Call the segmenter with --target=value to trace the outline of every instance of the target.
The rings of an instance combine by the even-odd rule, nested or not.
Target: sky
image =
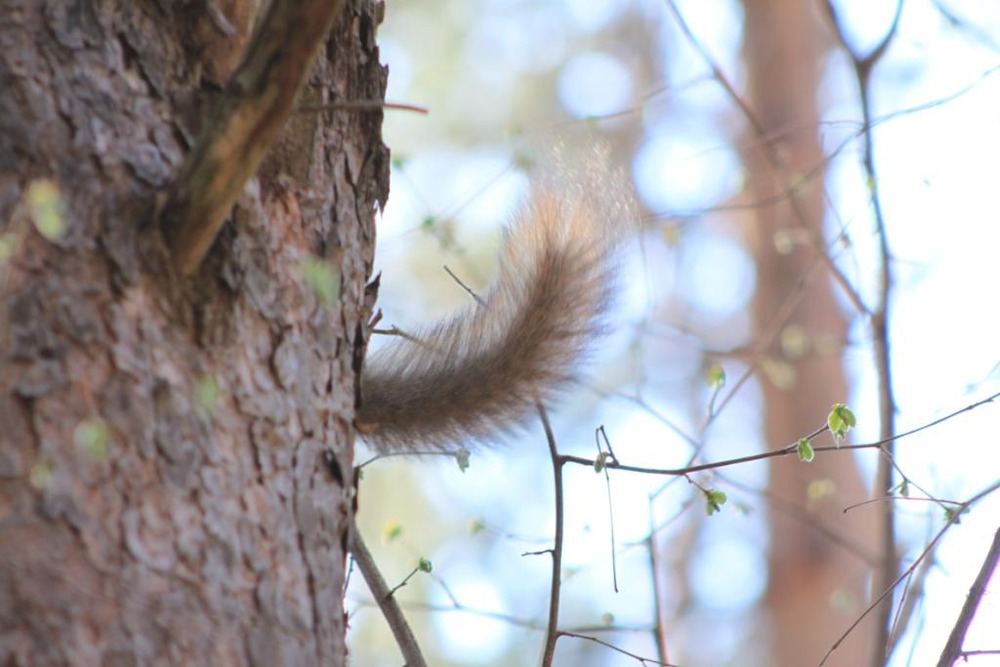
[[[386,138],[396,157],[390,201],[379,223],[378,267],[383,270],[380,304],[388,322],[414,328],[449,313],[468,298],[440,268],[445,263],[476,288],[489,283],[500,226],[528,188],[528,178],[512,165],[517,137],[528,134],[537,146],[556,133],[547,119],[508,121],[525,74],[553,71],[549,89],[568,116],[582,119],[647,105],[636,121],[642,141],[627,168],[641,202],[655,212],[711,210],[742,186],[741,166],[730,142],[739,130],[723,123],[725,96],[706,74],[706,62],[683,41],[662,2],[597,0],[486,0],[454,6],[468,40],[443,39],[433,17],[418,2],[390,2],[380,39],[390,71],[388,99],[428,107],[428,116],[389,112]],[[1000,8],[988,0],[956,2],[907,1],[893,45],[874,73],[875,156],[894,274],[890,331],[900,433],[928,423],[1000,391],[1000,312],[992,295],[1000,277],[996,158],[1000,151]],[[418,463],[407,484],[431,483],[430,507],[440,519],[432,534],[462,533],[470,516],[510,534],[488,547],[445,541],[433,555],[452,594],[482,610],[537,617],[548,561],[520,556],[540,545],[551,530],[548,469],[537,451],[510,457],[504,449],[477,456],[470,474],[457,473],[452,462]],[[611,535],[606,490],[583,470],[568,477],[566,622],[584,621],[607,609],[623,625],[647,623],[652,603],[643,553],[627,545],[647,535],[652,517],[648,497],[665,484],[663,479],[631,477],[614,482],[614,527],[622,595],[607,594]],[[639,323],[665,295],[689,306],[706,328],[719,321],[738,339],[754,284],[753,262],[736,240],[695,227],[685,232],[683,254],[660,248],[630,255],[620,320]],[[733,621],[717,627],[711,664],[726,664],[758,629],[750,613],[767,585],[763,516],[725,511],[704,526],[704,555],[688,575],[697,603],[712,613],[689,618],[692,632],[722,616]],[[823,70],[821,139],[832,157],[826,183],[832,205],[827,229],[847,231],[851,242],[837,262],[871,304],[874,298],[877,246],[866,182],[858,161],[858,100],[846,58],[834,53]],[[998,406],[988,404],[898,442],[898,463],[911,478],[940,498],[964,500],[1000,478]],[[924,611],[895,654],[891,665],[934,664],[997,527],[1000,503],[995,493],[946,534],[926,581]],[[689,406],[663,403],[654,414],[581,388],[556,419],[583,452],[593,451],[585,429],[572,429],[584,414],[609,426],[621,442],[658,442],[655,455],[644,451],[644,465],[681,465],[690,451],[666,421],[695,431]],[[489,664],[513,643],[538,637],[508,623],[455,611],[423,619],[435,645],[458,664]],[[671,104],[656,107],[632,70],[634,63],[597,37],[625,11],[641,11],[660,32]],[[688,24],[737,86],[741,85],[739,3],[718,0],[678,2]],[[855,443],[878,439],[877,387],[866,324],[854,321],[844,362],[853,387],[847,401],[858,416]],[[895,2],[838,2],[853,45],[860,54],[875,44],[891,21]],[[747,424],[758,424],[759,390],[750,382],[713,427],[712,439],[759,449],[764,444],[746,436]],[[899,537],[908,565],[942,524],[942,515],[916,500],[898,502]],[[592,386],[618,386],[636,372],[630,331],[613,334],[588,381]],[[994,581],[967,636],[966,648],[998,649],[994,628],[1000,627],[1000,582]],[[682,482],[664,490],[660,506],[681,508],[691,490]],[[736,471],[742,482],[764,485],[764,466],[747,466]],[[651,656],[649,639],[638,633],[614,640]],[[676,354],[678,379],[697,373],[688,355]],[[452,599],[442,586],[428,584],[431,599],[446,606]],[[418,517],[390,508],[384,514],[417,523]],[[636,664],[610,652],[604,665]],[[996,657],[970,659],[969,665],[1000,664]],[[437,235],[420,231],[434,220]]]

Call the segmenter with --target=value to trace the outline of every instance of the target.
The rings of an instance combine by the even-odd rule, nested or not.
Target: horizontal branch
[[[654,468],[624,464],[616,460],[610,459],[601,462],[604,468],[636,473],[669,476],[683,476],[702,471],[723,468],[773,458],[798,454],[798,442],[779,449],[731,459],[677,468]],[[1000,391],[990,396],[923,425],[889,438],[869,443],[850,445],[830,445],[813,447],[814,452],[878,449],[891,442],[897,441],[925,430],[1000,398]],[[569,455],[561,455],[561,462],[593,467],[598,461],[584,457]],[[809,435],[807,439],[811,440],[828,429],[824,427]]]

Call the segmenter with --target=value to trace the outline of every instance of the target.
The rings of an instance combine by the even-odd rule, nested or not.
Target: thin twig
[[[789,177],[787,165],[775,147],[775,143],[769,140],[768,133],[762,124],[705,47],[690,28],[676,4],[675,0],[667,0],[666,4],[690,44],[699,54],[702,60],[711,68],[713,77],[723,88],[728,97],[738,107],[764,148],[763,153],[770,165],[785,180],[783,188],[788,196],[788,202],[797,222],[810,237],[817,251],[819,258],[827,267],[835,281],[858,313],[868,313],[868,309],[859,293],[825,250],[826,244],[818,230],[818,225],[809,224],[809,216],[803,208],[801,198],[797,196],[796,185],[801,179]]]
[[[613,505],[613,496],[611,486],[611,480],[607,469],[602,466],[602,471],[605,477],[609,517],[612,574],[613,576],[613,589],[615,593],[619,593],[617,574],[617,548],[615,534],[615,521]],[[595,435],[597,447],[600,456],[603,452],[601,441],[603,440],[608,449],[608,457],[613,461],[614,455],[610,443],[603,425],[596,430]]]
[[[889,641],[894,644],[902,633],[909,627],[912,620],[917,619],[917,626],[913,628],[914,636],[920,636],[923,627],[927,620],[927,615],[915,616],[918,608],[918,603],[923,600],[928,576],[935,563],[933,558],[928,557],[917,571],[907,581],[906,590],[902,596],[899,605],[898,618]],[[914,664],[914,655],[917,647],[917,643],[911,643],[909,655],[903,660],[903,664]]]
[[[659,552],[657,542],[657,531],[654,524],[653,498],[650,498],[649,507],[649,519],[650,526],[649,533],[646,539],[649,563],[653,586],[653,594],[655,626],[653,632],[656,644],[658,657],[661,663],[669,663],[668,652],[668,634],[666,612],[664,608],[663,601],[665,594],[663,587],[661,574],[663,570],[659,561]]]
[[[755,488],[723,473],[717,473],[717,479],[729,486],[748,494],[759,496],[775,511],[799,523],[809,531],[817,533],[828,540],[832,544],[844,550],[868,566],[874,567],[878,561],[876,555],[863,545],[847,534],[843,534],[826,524],[824,520],[797,502],[790,501],[775,494],[766,489]]]
[[[643,665],[658,665],[662,667],[678,667],[669,663],[655,660],[638,655],[625,650],[615,645],[592,636],[581,634],[574,632],[566,631],[561,634],[566,636],[593,642],[606,647],[616,652],[636,660]]]
[[[606,468],[629,472],[668,476],[684,476],[697,472],[733,466],[749,462],[797,454],[798,450],[798,442],[776,450],[720,461],[672,469],[643,467],[624,464],[618,461],[610,461],[606,463]],[[897,441],[925,430],[1000,398],[1000,391],[988,397],[911,430],[894,435],[888,440],[882,439],[869,443],[849,445],[814,446],[814,452],[867,450],[883,448],[890,441]],[[583,457],[564,454],[561,458],[563,462],[593,467],[596,461]],[[820,429],[807,438],[811,439],[826,429]]]
[[[320,104],[303,105],[296,110],[297,113],[313,113],[323,111],[336,111],[340,110],[351,111],[379,111],[385,109],[408,111],[425,115],[429,113],[427,108],[405,103],[395,103],[377,100],[355,100],[349,101]]]
[[[533,619],[472,607],[464,604],[453,597],[450,605],[427,603],[423,602],[406,602],[400,603],[401,608],[410,611],[414,610],[438,613],[460,613],[503,622],[526,630],[539,631],[544,630],[543,624]],[[615,633],[648,634],[652,629],[646,625],[628,625],[613,624],[609,625],[584,625],[567,628],[564,632],[587,633]],[[370,601],[362,599],[357,601],[358,605],[373,606]]]
[[[469,294],[477,303],[481,307],[485,307],[486,303],[473,289],[468,286],[445,264],[443,268],[453,280]]]
[[[977,611],[988,584],[1000,558],[1000,527],[994,534],[992,543],[978,575],[970,588],[968,595],[939,660],[938,667],[951,667],[962,655],[962,647],[966,633]]]
[[[850,45],[834,5],[828,0],[825,7],[838,40],[851,59],[859,89],[863,126],[863,154],[862,163],[869,189],[875,219],[879,250],[878,297],[870,317],[879,387],[880,438],[887,441],[878,464],[875,486],[876,493],[887,492],[893,487],[894,434],[896,409],[892,378],[890,346],[888,332],[890,297],[893,284],[891,258],[874,159],[870,81],[872,72],[887,50],[898,29],[903,4],[902,0],[898,0],[895,15],[883,39],[867,56],[859,56]],[[882,566],[876,570],[876,590],[883,590],[896,578],[898,569],[896,550],[894,506],[888,503],[882,514],[880,545],[883,557]],[[890,639],[893,605],[888,602],[878,608],[877,633],[871,663],[874,667],[880,667],[891,653]]]
[[[971,507],[979,501],[997,490],[1000,486],[1000,482],[996,482],[978,493],[961,505],[962,509],[951,514],[945,524],[935,535],[930,542],[912,564],[893,581],[851,624],[831,646],[817,667],[822,667],[841,644],[868,615],[888,598],[892,596],[894,590],[899,583],[912,574],[921,563],[936,547],[950,527],[958,523],[961,516]]]
[[[562,475],[564,460],[559,454],[554,434],[544,406],[539,402],[537,407],[545,432],[553,467],[554,485],[555,520],[554,542],[551,550],[552,560],[552,572],[550,590],[550,602],[545,644],[541,663],[543,667],[551,667],[559,634],[558,626],[561,589],[561,565],[564,535],[564,503]]]
[[[405,661],[407,667],[426,667],[427,663],[424,659],[418,643],[399,605],[378,568],[356,525],[352,523],[350,527],[350,551],[372,594],[392,632]]]

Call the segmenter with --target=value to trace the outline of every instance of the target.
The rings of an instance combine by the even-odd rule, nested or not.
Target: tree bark
[[[825,209],[823,155],[818,136],[819,116],[815,102],[828,39],[812,3],[789,3],[782,0],[744,1],[748,102],[752,114],[744,151],[751,201],[758,203],[751,240],[759,278],[754,303],[755,339],[763,343],[761,380],[765,404],[765,437],[771,448],[792,444],[820,427],[834,403],[848,401],[842,359],[847,323],[833,294],[829,270],[819,254],[826,253],[823,230]],[[771,617],[773,664],[794,667],[816,664],[867,604],[866,579],[878,555],[874,513],[858,510],[845,515],[842,508],[869,497],[851,454],[838,455],[823,455],[810,465],[790,458],[774,459],[770,466],[769,588],[765,606]],[[873,624],[861,624],[826,664],[855,666],[865,664],[873,641]]]
[[[0,0],[0,414],[0,664],[9,665],[340,665],[345,663],[343,590],[347,532],[353,510],[353,418],[370,301],[364,287],[372,266],[374,209],[388,193],[388,154],[380,135],[385,78],[374,39],[380,9],[370,0],[347,0],[309,72],[297,105],[333,105],[293,115],[240,194],[205,259],[187,280],[179,278],[156,216],[209,115],[232,95],[231,79],[264,8],[258,0],[98,2],[94,0]],[[330,299],[307,282],[311,266],[325,267],[336,289]],[[338,110],[336,102],[376,102]]]

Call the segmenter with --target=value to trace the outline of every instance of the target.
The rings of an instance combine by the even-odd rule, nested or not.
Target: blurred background
[[[552,418],[560,451],[594,459],[600,425],[622,464],[674,469],[779,450],[823,428],[834,403],[847,403],[858,421],[842,445],[871,443],[939,420],[1000,392],[998,157],[1000,142],[1000,5],[992,0],[809,0],[388,0],[379,45],[389,72],[388,100],[428,111],[387,110],[384,135],[393,153],[392,193],[377,230],[383,325],[417,331],[470,299],[444,268],[478,291],[489,286],[501,231],[554,147],[589,160],[599,145],[609,150],[607,169],[628,175],[642,223],[625,252],[613,330]],[[935,665],[1000,522],[997,406],[987,403],[880,448],[819,450],[811,463],[793,454],[672,477],[567,466],[561,629],[579,634],[559,639],[556,665],[640,665],[642,659],[697,666],[818,665],[835,645],[827,665]],[[434,565],[397,592],[431,665],[533,665],[539,662],[548,610],[550,555],[554,517],[552,467],[540,425],[473,454],[465,471],[450,457],[377,460],[363,468],[360,525],[391,587],[407,579],[423,556]],[[401,665],[389,631],[356,571],[347,597],[354,665]],[[993,583],[979,606],[965,643],[971,665],[1000,665],[1000,583]],[[868,609],[900,574],[889,604]],[[824,432],[811,441],[814,448],[838,444]]]

